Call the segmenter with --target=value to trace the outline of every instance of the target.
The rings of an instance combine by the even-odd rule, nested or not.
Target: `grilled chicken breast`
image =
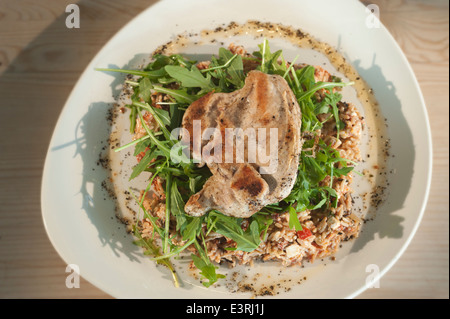
[[[270,75],[257,71],[251,71],[246,78],[244,88],[231,93],[209,93],[190,105],[183,118],[182,125],[186,133],[182,137],[185,142],[189,144],[194,159],[201,165],[207,164],[213,174],[204,185],[202,190],[192,196],[185,205],[185,213],[195,216],[200,216],[213,209],[229,216],[248,218],[266,205],[276,203],[288,196],[296,180],[302,143],[301,136],[301,113],[296,98],[285,80],[277,75]]]

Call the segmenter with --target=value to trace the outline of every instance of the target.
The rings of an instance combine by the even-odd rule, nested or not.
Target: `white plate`
[[[268,0],[246,1],[228,0],[225,6],[223,1],[201,0],[164,0],[155,4],[136,17],[110,40],[91,62],[79,80],[62,111],[49,146],[43,174],[41,199],[44,223],[51,242],[66,263],[77,265],[83,277],[112,296],[121,298],[236,298],[222,288],[204,288],[192,278],[187,278],[182,288],[174,288],[167,270],[142,256],[140,249],[132,244],[130,236],[114,217],[114,203],[105,195],[101,183],[108,175],[97,162],[110,128],[104,119],[122,78],[95,71],[95,67],[132,67],[142,61],[143,54],[147,55],[177,34],[185,32],[197,32],[234,21],[241,23],[251,20],[279,23],[299,28],[338,49],[373,88],[383,114],[386,118],[393,157],[389,157],[388,170],[394,172],[390,178],[387,201],[380,209],[373,221],[364,225],[361,237],[351,242],[345,243],[346,247],[334,262],[317,263],[298,272],[299,277],[305,275],[309,279],[276,296],[286,298],[353,298],[370,286],[383,285],[379,280],[399,258],[410,242],[420,222],[426,204],[430,184],[432,155],[430,130],[424,100],[412,70],[401,50],[385,28],[367,28],[368,14],[365,7],[357,1],[316,1],[280,0],[276,2]],[[237,297],[249,297],[245,293]]]

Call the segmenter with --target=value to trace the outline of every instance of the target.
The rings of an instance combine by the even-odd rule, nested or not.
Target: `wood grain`
[[[124,2],[117,0],[76,1],[83,15],[81,28],[69,30],[65,27],[65,2],[48,0],[34,1],[14,1],[0,0],[0,99],[1,103],[0,132],[0,298],[112,298],[85,280],[81,281],[80,288],[69,289],[65,287],[66,266],[54,249],[46,234],[40,211],[40,186],[45,155],[54,126],[63,105],[82,71],[102,46],[124,25],[153,2],[138,0]],[[391,32],[406,54],[417,76],[425,98],[432,130],[434,163],[431,192],[424,219],[414,239],[402,257],[382,279],[379,288],[367,290],[359,298],[449,298],[448,228],[449,202],[448,198],[449,184],[449,89],[449,24],[448,1],[374,1],[365,1],[379,5],[381,21]]]

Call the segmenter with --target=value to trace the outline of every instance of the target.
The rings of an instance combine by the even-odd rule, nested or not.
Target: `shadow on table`
[[[43,168],[48,145],[56,123],[68,96],[83,70],[106,42],[122,27],[133,18],[159,0],[138,0],[130,2],[112,0],[105,4],[84,0],[76,1],[80,9],[81,25],[79,29],[68,29],[65,24],[68,13],[61,14],[37,36],[10,62],[0,59],[0,97],[18,104],[6,106],[14,109],[10,113],[13,118],[0,117],[0,127],[4,130],[11,128],[10,133],[18,129],[16,119],[20,119],[20,128],[33,128],[33,139],[29,140],[29,134],[21,134],[16,137],[15,144],[27,149],[28,154],[39,154],[38,164]],[[111,129],[104,117],[112,105],[102,102],[96,102],[89,106],[89,110],[80,120],[74,132],[74,139],[63,144],[54,146],[50,151],[57,152],[67,148],[74,149],[74,157],[81,157],[84,165],[82,172],[82,184],[78,195],[83,197],[80,213],[85,213],[97,230],[100,243],[104,246],[109,246],[113,255],[126,257],[133,261],[138,261],[138,256],[142,256],[142,249],[132,244],[132,237],[126,233],[125,228],[115,217],[114,205],[108,200],[101,184],[110,177],[110,172],[97,165],[100,153],[109,148],[105,141]],[[39,198],[41,174],[36,185],[29,183],[28,187],[20,190],[20,198]],[[24,86],[33,82],[39,80],[39,92],[35,89],[28,92]],[[122,78],[115,77],[111,83],[112,93]],[[9,92],[19,92],[21,88],[24,94],[14,99]],[[61,176],[61,187],[69,181],[68,176]],[[67,4],[58,4],[56,11]],[[51,123],[47,127],[37,123]],[[40,143],[31,143],[37,139]]]

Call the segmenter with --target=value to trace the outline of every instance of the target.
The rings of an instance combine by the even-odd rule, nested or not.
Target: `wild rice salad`
[[[141,209],[134,230],[137,244],[143,247],[146,255],[171,268],[176,285],[178,280],[169,259],[190,251],[193,267],[199,269],[203,284],[208,287],[221,278],[219,264],[225,264],[231,267],[241,264],[251,265],[258,260],[279,262],[284,266],[299,266],[306,260],[310,261],[332,255],[338,250],[341,242],[358,236],[362,221],[352,211],[352,177],[354,165],[361,159],[359,147],[363,123],[363,119],[354,105],[342,101],[341,88],[352,83],[344,83],[319,66],[311,66],[285,60],[281,51],[272,52],[266,39],[260,46],[260,50],[250,54],[244,47],[232,44],[227,49],[223,48],[208,61],[191,61],[179,55],[154,55],[151,63],[141,70],[119,70],[130,74],[126,82],[134,91],[130,108],[130,128],[134,135],[133,141],[121,148],[134,146],[137,163],[131,175],[132,179],[144,172],[151,172],[148,187],[135,197]],[[277,74],[284,77],[297,98],[302,114],[302,130],[303,143],[297,180],[289,196],[279,203],[268,206],[249,218],[232,218],[214,210],[201,217],[188,216],[183,210],[185,202],[199,190],[211,174],[206,167],[199,168],[193,163],[185,164],[172,162],[166,150],[175,143],[167,135],[168,131],[179,126],[183,113],[192,102],[209,92],[232,92],[242,87],[247,73],[255,69],[271,74]],[[186,74],[192,75],[191,79],[186,79]]]

